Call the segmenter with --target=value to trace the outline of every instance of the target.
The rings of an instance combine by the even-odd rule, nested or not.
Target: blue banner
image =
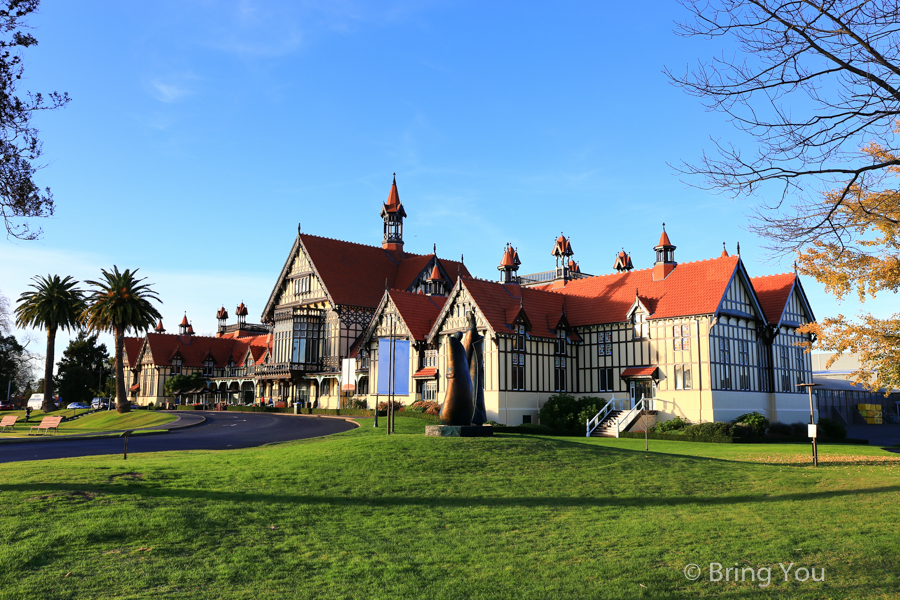
[[[391,393],[404,396],[409,394],[409,360],[410,344],[408,340],[393,340],[394,353],[391,352],[392,340],[387,338],[378,338],[378,366],[377,393],[386,395]],[[394,375],[393,392],[390,388],[389,374],[392,366]]]

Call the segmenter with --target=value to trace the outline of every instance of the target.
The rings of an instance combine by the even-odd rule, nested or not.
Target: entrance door
[[[651,380],[632,380],[630,384],[631,407],[633,408],[638,401],[642,398],[646,398],[649,399],[653,397],[653,385]]]

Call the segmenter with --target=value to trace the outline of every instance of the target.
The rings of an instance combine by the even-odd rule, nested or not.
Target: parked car
[[[109,404],[109,398],[94,398],[91,403],[91,408],[98,409],[104,409],[108,408]]]
[[[13,410],[17,407],[14,405],[10,403],[0,402],[0,411],[5,410]]]
[[[131,403],[131,409],[134,410],[143,409],[144,407],[140,405]]]
[[[67,409],[88,409],[91,407],[85,403],[81,402],[71,402],[67,407]]]

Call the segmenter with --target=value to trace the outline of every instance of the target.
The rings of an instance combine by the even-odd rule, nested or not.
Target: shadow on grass
[[[756,443],[740,444],[718,444],[673,440],[650,440],[651,444],[650,449],[621,447],[587,443],[581,440],[598,438],[570,438],[551,436],[536,436],[528,434],[499,434],[503,437],[526,439],[539,439],[561,445],[567,445],[583,449],[589,448],[611,454],[622,453],[631,455],[640,454],[647,454],[679,458],[683,460],[709,462],[718,462],[732,464],[761,465],[804,468],[813,466],[811,456],[808,462],[784,462],[715,457],[693,454],[685,454],[666,450],[662,451],[654,449],[653,444],[681,444],[723,446],[731,448],[739,446],[740,450],[748,454],[766,454],[767,444]],[[824,460],[820,457],[819,469],[834,467],[870,465],[878,465],[878,456],[872,455],[868,461],[850,460],[846,461]],[[800,450],[794,454],[803,454],[802,450],[809,449],[809,444],[796,443]],[[841,444],[828,446],[850,449],[855,447],[850,445]],[[895,448],[883,447],[884,451],[900,452],[900,447]],[[625,440],[639,442],[644,440],[632,438],[619,438]]]
[[[641,507],[693,505],[704,506],[721,506],[757,503],[820,501],[844,497],[899,492],[900,485],[860,489],[794,493],[774,495],[761,494],[743,494],[731,496],[707,496],[693,495],[646,497],[622,497],[616,496],[594,497],[464,497],[456,498],[436,496],[418,497],[397,497],[393,496],[365,497],[293,494],[271,494],[255,492],[242,493],[200,489],[168,489],[146,484],[130,483],[124,486],[100,484],[93,485],[59,484],[0,484],[0,492],[32,492],[74,495],[91,494],[137,496],[144,498],[170,498],[200,500],[219,502],[257,502],[296,505],[362,506],[369,507],[412,506],[457,508],[478,506],[487,507],[559,508],[568,507]]]

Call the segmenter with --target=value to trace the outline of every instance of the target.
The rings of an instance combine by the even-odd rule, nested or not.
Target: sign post
[[[818,467],[817,442],[817,427],[814,415],[814,405],[813,401],[812,388],[818,384],[812,383],[803,383],[801,384],[797,384],[797,387],[806,387],[809,395],[810,417],[810,421],[808,427],[808,435],[812,440],[812,449],[813,465]]]

